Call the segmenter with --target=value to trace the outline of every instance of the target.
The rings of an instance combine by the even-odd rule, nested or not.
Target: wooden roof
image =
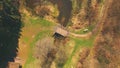
[[[68,31],[62,26],[57,26],[55,29],[55,33],[57,33],[65,37],[68,36],[69,32],[70,31]]]

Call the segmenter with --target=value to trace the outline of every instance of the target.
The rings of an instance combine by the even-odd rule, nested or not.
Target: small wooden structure
[[[57,33],[65,37],[69,35],[69,31],[64,28],[64,27],[60,25],[56,27],[55,28],[55,33]]]
[[[12,62],[8,62],[8,68],[21,68],[20,64],[18,63]]]

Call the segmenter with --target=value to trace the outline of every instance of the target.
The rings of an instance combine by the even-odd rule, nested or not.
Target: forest
[[[0,68],[120,68],[120,0],[0,0]]]

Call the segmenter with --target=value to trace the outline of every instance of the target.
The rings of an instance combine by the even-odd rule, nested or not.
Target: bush
[[[35,49],[34,52],[35,50],[34,55],[34,57],[40,61],[40,63],[39,63],[42,68],[49,68],[51,66],[53,59],[54,61],[56,50],[55,52],[55,47],[53,46],[53,42],[52,38],[48,37],[44,38],[40,40],[36,43],[36,45],[34,49]]]

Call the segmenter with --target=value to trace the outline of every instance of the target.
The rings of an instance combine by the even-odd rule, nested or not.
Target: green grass
[[[96,26],[92,25],[90,26],[89,26],[85,28],[79,29],[81,30],[74,31],[74,33],[79,34],[84,34],[90,32],[94,29],[94,27]],[[86,32],[84,32],[84,29],[88,29],[88,31]]]
[[[53,23],[42,18],[35,18],[37,19],[30,18],[30,20],[31,24],[35,25],[40,24],[41,26],[48,27],[53,25]]]
[[[38,33],[30,44],[30,48],[29,57],[26,63],[27,64],[29,64],[33,61],[36,59],[33,57],[33,49],[36,42],[42,38],[52,33],[49,33],[52,31],[48,30],[45,30],[47,31],[41,31]],[[25,66],[25,68],[26,68],[26,64]]]
[[[38,32],[33,39],[31,43],[29,43],[30,46],[28,58],[24,66],[24,68],[27,68],[29,64],[31,64],[34,60],[35,62],[35,58],[33,56],[34,51],[33,50],[35,43],[39,40],[45,37],[46,36],[52,36],[52,32],[54,31],[51,30],[54,25],[55,24],[51,22],[41,18],[37,17],[28,17],[28,21],[26,22],[25,23],[24,27],[31,28],[35,28],[35,25],[36,26],[40,26],[41,30],[42,31],[38,31]],[[24,41],[27,42],[28,42],[29,38],[26,38],[25,36]],[[39,27],[36,28],[37,29]],[[32,26],[34,27],[31,27]]]
[[[43,30],[45,31],[40,31],[35,37],[32,43],[31,42],[31,47],[35,46],[34,45],[34,43],[35,43],[42,38],[44,38],[46,36],[52,36],[52,31],[48,30]]]
[[[72,63],[72,59],[73,57],[78,51],[79,50],[83,47],[87,47],[91,48],[93,45],[94,39],[95,41],[95,36],[94,36],[89,39],[83,39],[75,38],[71,37],[71,40],[75,41],[75,46],[72,52],[65,65],[64,68],[72,68],[70,67]]]
[[[30,40],[28,39],[30,38],[24,37],[23,41],[26,43]]]

